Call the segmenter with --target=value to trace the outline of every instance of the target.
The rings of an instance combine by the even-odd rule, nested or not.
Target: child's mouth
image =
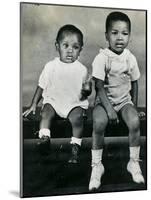
[[[116,46],[118,48],[122,48],[124,44],[122,43],[117,43]]]
[[[72,60],[73,58],[73,56],[66,56],[66,59]]]

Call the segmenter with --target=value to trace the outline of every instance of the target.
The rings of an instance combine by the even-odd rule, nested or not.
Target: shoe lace
[[[131,158],[129,159],[135,162],[142,162],[142,159],[136,158]]]
[[[98,167],[100,165],[102,165],[102,160],[100,160],[100,161],[96,163],[94,162],[92,162],[91,166],[93,167],[91,168]]]

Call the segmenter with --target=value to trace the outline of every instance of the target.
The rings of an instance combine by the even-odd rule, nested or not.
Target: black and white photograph
[[[119,192],[142,191],[147,190],[147,15],[147,9],[121,8],[109,7],[85,6],[41,3],[21,2],[20,7],[20,104],[20,197],[38,197],[71,195]]]

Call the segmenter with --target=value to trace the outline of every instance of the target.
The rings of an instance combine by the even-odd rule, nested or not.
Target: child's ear
[[[81,45],[80,49],[80,53],[83,49],[83,48]]]
[[[59,45],[56,41],[55,43],[56,48],[57,52],[59,48]]]
[[[105,37],[108,42],[108,35],[106,31],[105,33]]]

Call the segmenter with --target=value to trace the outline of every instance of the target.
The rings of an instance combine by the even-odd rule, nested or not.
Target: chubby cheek
[[[81,55],[80,54],[79,52],[76,56],[76,59],[79,59],[77,58]]]
[[[76,53],[78,58],[79,55],[80,57],[81,50],[80,50]]]
[[[129,40],[131,38],[127,38],[126,41],[127,46],[129,42]]]
[[[111,40],[110,42],[109,40],[109,44],[112,48],[112,45],[114,47],[116,42],[114,41],[116,40]]]

